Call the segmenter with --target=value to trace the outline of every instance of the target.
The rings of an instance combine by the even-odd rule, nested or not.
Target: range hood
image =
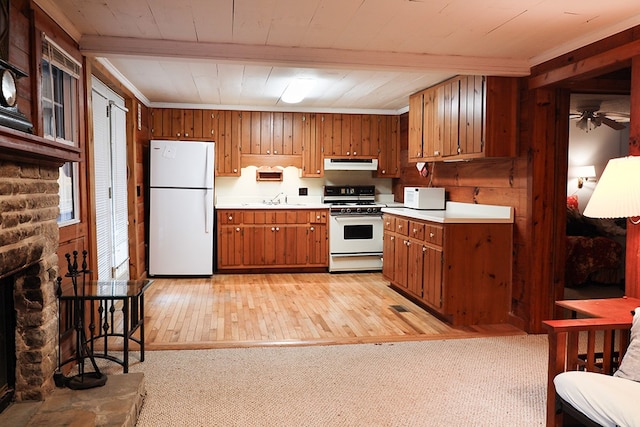
[[[344,170],[348,171],[361,170],[371,170],[369,171],[377,170],[378,166],[378,159],[366,159],[344,158],[324,158],[324,170]]]

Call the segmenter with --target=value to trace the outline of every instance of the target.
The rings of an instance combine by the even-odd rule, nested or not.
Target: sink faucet
[[[278,198],[283,195],[284,195],[284,192],[280,192],[269,201],[268,200],[267,204],[280,204],[281,202],[282,201]],[[285,196],[285,204],[286,202],[286,194]]]

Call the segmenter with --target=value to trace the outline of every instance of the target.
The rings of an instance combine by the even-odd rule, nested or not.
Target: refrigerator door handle
[[[206,149],[205,179],[205,183],[210,183],[213,179],[213,144],[207,144]],[[210,187],[207,184],[206,187]]]
[[[205,192],[205,233],[209,234],[210,233],[212,232],[210,223],[211,224],[212,223],[211,219],[213,215],[213,209],[214,209],[212,204],[208,202],[210,198],[209,195],[212,190],[210,189],[206,189]]]

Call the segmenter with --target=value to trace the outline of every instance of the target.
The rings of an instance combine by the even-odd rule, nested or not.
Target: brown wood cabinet
[[[221,209],[217,211],[218,231],[218,270],[286,269],[328,267],[328,243],[327,210],[290,209],[266,209]]]
[[[375,137],[378,149],[378,170],[374,172],[375,176],[381,178],[400,178],[400,120],[399,116],[384,115],[372,116],[372,140]]]
[[[210,142],[214,136],[211,124],[211,117],[207,110],[189,109],[167,109],[161,108],[151,110],[152,122],[151,134],[154,139],[161,139],[205,140]]]
[[[378,142],[379,124],[376,119],[376,115],[360,114],[321,114],[319,124],[321,131],[325,157],[347,157],[374,158],[378,156]]]
[[[314,113],[307,113],[302,115],[303,127],[302,160],[302,177],[321,177],[324,175],[323,162],[323,147],[322,128],[318,126],[318,115]]]
[[[240,164],[242,143],[240,134],[241,118],[237,111],[211,110],[207,110],[206,115],[211,119],[211,132],[215,145],[216,159],[215,157],[216,176],[240,176]]]
[[[252,112],[242,112],[241,142],[244,148],[241,162],[243,166],[253,165],[258,166],[290,166],[302,167],[302,151],[304,131],[303,113],[275,112],[268,112],[254,111]]]
[[[388,214],[384,214],[383,275],[393,287],[410,297],[438,316],[454,325],[496,324],[507,322],[509,313],[512,266],[512,256],[513,224],[499,223],[438,223]]]
[[[504,77],[459,76],[410,96],[409,105],[409,162],[466,159],[482,157],[512,157],[516,156],[518,87],[517,79]]]
[[[157,108],[151,110],[152,138],[158,139],[212,141],[216,142],[216,176],[239,176],[241,167],[251,166],[294,166],[302,169],[302,177],[322,177],[324,157],[342,157],[379,158],[379,167],[373,176],[384,178],[396,178],[400,176],[400,144],[399,115],[335,114],[185,109],[173,109]]]

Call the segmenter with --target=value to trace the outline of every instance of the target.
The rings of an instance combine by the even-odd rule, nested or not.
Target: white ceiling
[[[287,110],[396,112],[406,109],[409,94],[458,74],[527,75],[530,67],[584,45],[640,24],[640,2],[635,0],[451,0],[34,0],[78,42],[85,54],[97,57],[148,106],[187,106]],[[318,81],[307,99],[294,106],[282,102],[279,97],[294,76],[314,77]]]

